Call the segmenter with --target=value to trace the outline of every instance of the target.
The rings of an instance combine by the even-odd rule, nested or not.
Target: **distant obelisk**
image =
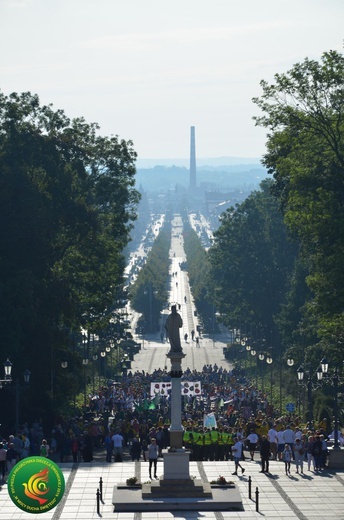
[[[195,141],[195,127],[191,125],[190,146],[190,171],[189,186],[190,190],[192,190],[196,188],[196,162]]]

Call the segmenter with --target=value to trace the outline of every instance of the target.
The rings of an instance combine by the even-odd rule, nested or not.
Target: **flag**
[[[203,427],[206,428],[212,429],[213,428],[217,428],[217,424],[215,416],[215,415],[213,412],[208,414],[204,414],[203,423]]]

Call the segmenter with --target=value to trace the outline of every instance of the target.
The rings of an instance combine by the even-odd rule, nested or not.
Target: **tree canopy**
[[[253,192],[243,203],[228,209],[221,217],[221,225],[214,235],[214,244],[209,250],[209,260],[211,265],[209,285],[209,294],[226,324],[232,328],[244,329],[254,336],[258,330],[259,335],[270,342],[271,336],[276,339],[276,318],[284,301],[288,280],[293,268],[296,252],[295,246],[288,241],[285,226],[276,201],[270,193],[271,181],[266,180],[261,183],[261,191]]]
[[[302,258],[308,266],[307,284],[313,294],[307,303],[308,318],[318,333],[318,339],[326,350],[333,342],[338,346],[343,344],[344,336],[344,240],[344,56],[337,52],[330,51],[323,54],[321,62],[306,59],[284,74],[276,74],[274,83],[261,82],[263,94],[254,100],[263,113],[256,119],[256,124],[265,127],[268,131],[267,151],[263,160],[275,182],[273,191],[281,206],[286,224],[300,242]]]
[[[75,335],[83,327],[95,332],[105,327],[109,322],[114,303],[121,284],[124,265],[123,250],[127,243],[139,196],[134,186],[136,154],[131,141],[120,140],[117,136],[105,137],[100,135],[98,125],[79,118],[70,120],[62,110],[54,110],[52,105],[42,106],[37,95],[28,93],[6,95],[0,93],[0,288],[0,322],[1,326],[0,349],[3,357],[9,355],[18,369],[29,368],[33,373],[32,382],[41,388],[42,395],[48,389],[53,360],[59,351],[71,348]]]

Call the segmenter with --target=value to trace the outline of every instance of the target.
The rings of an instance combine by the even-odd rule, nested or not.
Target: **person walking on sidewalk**
[[[246,471],[245,470],[241,465],[240,462],[242,454],[243,446],[241,440],[237,438],[236,442],[232,448],[232,451],[234,455],[235,468],[235,472],[231,475],[237,475],[238,467],[240,467],[242,474]]]
[[[260,452],[262,467],[261,473],[269,473],[269,461],[271,453],[271,444],[266,435],[263,435],[262,438],[260,446]]]
[[[114,454],[115,462],[122,462],[123,458],[123,450],[124,440],[123,436],[118,432],[120,431],[116,431],[114,435],[112,437],[112,441],[114,450]]]
[[[272,458],[277,461],[277,457],[278,437],[278,433],[276,429],[276,424],[274,424],[269,430],[267,436],[268,434],[268,439],[270,443]]]
[[[300,439],[296,438],[294,446],[294,452],[296,467],[296,473],[299,473],[299,467],[300,465],[300,470],[303,475],[303,469],[304,451],[302,443]]]
[[[285,448],[283,452],[283,459],[285,463],[285,471],[286,475],[290,474],[290,468],[292,457],[293,456],[291,448],[289,444],[285,444]]]
[[[286,429],[284,430],[283,435],[284,443],[286,443],[290,446],[293,460],[295,458],[294,455],[293,451],[295,439],[295,435],[293,431],[290,426],[291,425],[287,425]]]
[[[250,453],[251,459],[252,462],[254,459],[254,453],[259,439],[257,434],[255,433],[254,429],[251,429],[251,431],[249,435],[247,436],[246,441],[248,441],[248,449]]]
[[[313,436],[311,434],[308,438],[307,442],[306,440],[305,448],[307,456],[308,471],[310,471],[311,467],[312,464],[313,466],[313,471],[315,468],[315,463],[313,455],[313,448],[315,440]]]
[[[158,479],[157,474],[157,462],[159,449],[157,445],[156,440],[155,438],[152,438],[150,443],[148,447],[149,470],[149,478],[152,479],[151,472],[152,474],[152,465],[154,468],[154,478]]]

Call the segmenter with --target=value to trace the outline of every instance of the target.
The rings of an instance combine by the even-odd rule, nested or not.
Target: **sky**
[[[139,159],[188,158],[190,151],[190,127],[195,125],[197,157],[260,157],[265,153],[266,131],[255,126],[252,117],[259,113],[251,98],[261,95],[260,80],[273,81],[274,74],[286,72],[307,57],[319,61],[323,53],[330,50],[343,52],[344,0],[47,0],[0,0],[0,90],[5,96],[13,92],[30,92],[38,95],[42,104],[52,104],[55,110],[61,109],[71,118],[83,116],[88,122],[98,122],[101,135],[118,135],[121,139],[132,140]]]

